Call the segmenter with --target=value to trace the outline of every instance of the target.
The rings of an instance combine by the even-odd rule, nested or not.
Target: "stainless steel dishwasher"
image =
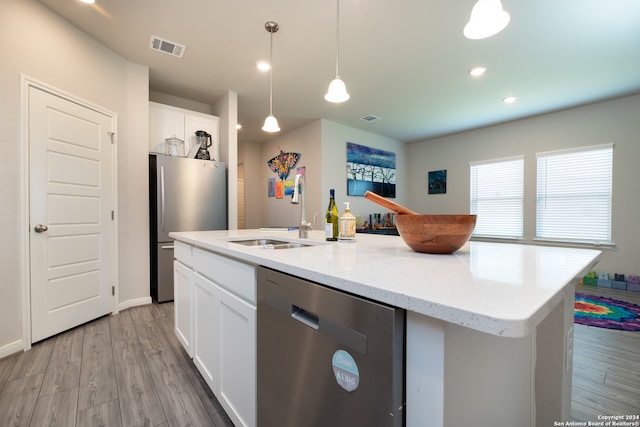
[[[404,341],[405,311],[374,302],[260,266],[258,270],[257,303],[257,427],[279,427],[404,426]]]

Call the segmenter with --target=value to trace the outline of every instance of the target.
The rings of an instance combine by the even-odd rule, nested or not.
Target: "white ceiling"
[[[334,74],[336,0],[98,0],[92,7],[75,0],[39,0],[47,6],[130,61],[150,67],[150,90],[211,104],[229,90],[239,93],[239,141],[263,141],[274,136],[260,130],[269,109],[269,74],[257,71],[256,61],[269,59],[269,34],[264,28],[265,21],[275,20],[281,28],[274,36],[273,110],[284,133],[312,120],[323,118],[406,142],[413,142],[614,97],[640,92],[640,0],[503,0],[504,9],[512,15],[510,25],[498,35],[482,40],[468,40],[461,34],[476,0],[340,0],[340,75],[352,97],[344,104],[329,104],[323,97]],[[149,49],[151,34],[187,46],[182,60]],[[477,63],[489,67],[484,77],[473,80],[466,71]],[[383,118],[371,124],[360,120],[366,114]],[[501,101],[507,95],[516,95],[518,100],[509,106]]]

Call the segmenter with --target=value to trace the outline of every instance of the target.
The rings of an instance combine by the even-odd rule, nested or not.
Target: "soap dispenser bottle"
[[[345,206],[346,205],[344,214],[340,217],[339,222],[339,240],[348,241],[354,241],[356,232],[356,220],[355,215],[351,214],[350,209],[349,202],[344,202]]]

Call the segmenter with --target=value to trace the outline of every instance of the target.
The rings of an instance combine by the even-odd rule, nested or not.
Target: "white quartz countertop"
[[[457,252],[449,255],[438,255],[415,253],[397,236],[358,234],[354,243],[326,242],[322,231],[311,231],[308,239],[298,239],[298,231],[225,230],[169,233],[177,240],[256,265],[261,265],[387,304],[491,334],[510,337],[523,337],[534,331],[536,327],[562,299],[562,291],[568,286],[572,286],[598,262],[601,252],[597,250],[531,245],[479,242],[469,242]],[[260,247],[250,247],[230,242],[251,238],[266,238],[311,244],[307,247],[277,250]]]

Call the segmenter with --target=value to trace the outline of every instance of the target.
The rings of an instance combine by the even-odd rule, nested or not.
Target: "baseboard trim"
[[[0,358],[3,358],[11,355],[16,353],[24,351],[23,342],[22,338],[19,340],[15,341],[4,346],[0,347]]]
[[[149,297],[139,298],[125,301],[119,304],[118,308],[119,310],[120,311],[137,306],[145,305],[150,304],[152,303],[152,299],[149,295]]]

